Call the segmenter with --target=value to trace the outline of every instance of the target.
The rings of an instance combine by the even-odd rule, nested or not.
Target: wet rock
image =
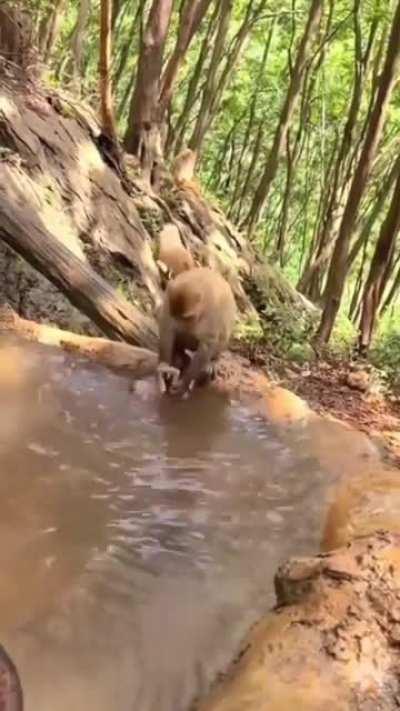
[[[208,698],[198,705],[197,711],[325,711],[330,708],[341,711],[376,709],[391,711],[398,708],[400,664],[397,651],[398,623],[391,620],[391,610],[396,605],[400,591],[400,536],[378,533],[371,537],[357,540],[343,550],[313,558],[290,561],[278,570],[279,592],[279,607],[256,626],[244,642],[235,662]],[[378,592],[382,603],[378,607],[374,601]]]
[[[270,421],[277,425],[293,424],[306,421],[312,416],[312,412],[306,402],[288,390],[280,387],[269,387],[264,394],[261,401],[258,404],[258,410]]]
[[[339,486],[328,512],[325,523],[322,544],[323,550],[331,550],[337,547],[345,545],[356,537],[369,534],[379,529],[389,530],[400,535],[400,478],[399,471],[385,469],[382,464],[371,471],[366,471],[350,478],[346,478]]]

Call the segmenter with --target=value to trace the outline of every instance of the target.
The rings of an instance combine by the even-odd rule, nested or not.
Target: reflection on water
[[[290,555],[316,551],[321,537],[321,506],[327,486],[326,477],[313,460],[303,458],[282,444],[275,435],[239,406],[232,406],[206,390],[184,402],[159,397],[152,383],[139,383],[132,393],[127,380],[43,347],[23,346],[40,364],[32,391],[24,390],[24,414],[29,416],[29,427],[21,427],[18,447],[0,430],[1,479],[0,486],[1,571],[0,606],[1,638],[13,656],[21,674],[28,710],[53,711],[115,711],[176,711],[187,709],[191,700],[226,663],[249,624],[272,604],[272,578],[278,563]]]

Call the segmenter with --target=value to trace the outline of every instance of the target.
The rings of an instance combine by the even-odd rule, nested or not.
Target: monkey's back
[[[194,262],[192,256],[188,250],[181,245],[175,246],[166,247],[160,251],[159,260],[164,263],[173,276],[177,276],[182,272],[186,271],[194,267]]]
[[[182,244],[177,226],[171,224],[164,227],[159,236],[159,260],[164,263],[173,276],[175,276],[194,267],[194,261],[190,251]]]
[[[193,323],[193,336],[200,340],[214,340],[219,349],[225,348],[232,333],[236,317],[236,305],[230,285],[220,273],[207,267],[199,267],[181,273],[169,283],[167,289],[169,302],[173,309],[173,316],[178,323],[185,318],[185,314],[198,307],[201,311],[198,319]],[[191,327],[185,324],[184,328],[185,332]]]

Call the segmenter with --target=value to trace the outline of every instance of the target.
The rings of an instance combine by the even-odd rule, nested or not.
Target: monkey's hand
[[[212,361],[213,351],[208,345],[201,345],[198,350],[194,352],[186,351],[186,353],[190,355],[191,360],[187,368],[183,371],[181,379],[179,381],[175,381],[172,390],[173,394],[183,396],[190,393],[199,379],[205,374],[209,372],[212,367]]]
[[[159,364],[157,369],[158,381],[161,393],[164,393],[171,388],[174,389],[179,380],[180,372],[178,369],[163,362]]]

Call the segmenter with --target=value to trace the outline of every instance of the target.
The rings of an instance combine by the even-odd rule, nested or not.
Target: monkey
[[[188,148],[180,152],[174,159],[172,167],[172,174],[177,184],[192,181],[194,175],[197,158],[197,152]]]
[[[221,274],[206,267],[196,267],[180,274],[168,283],[159,317],[159,376],[161,390],[183,395],[196,384],[204,384],[213,378],[215,362],[220,354],[228,345],[236,319],[236,303],[230,286]]]
[[[174,224],[166,224],[162,230],[159,237],[159,253],[157,262],[163,275],[167,278],[174,277],[182,272],[190,269],[195,266],[194,260],[189,250],[183,246],[178,229]]]
[[[194,176],[197,159],[197,152],[188,148],[180,152],[176,157],[172,165],[172,174],[175,182],[178,188],[190,190],[200,197],[202,197],[202,193],[199,185]]]

